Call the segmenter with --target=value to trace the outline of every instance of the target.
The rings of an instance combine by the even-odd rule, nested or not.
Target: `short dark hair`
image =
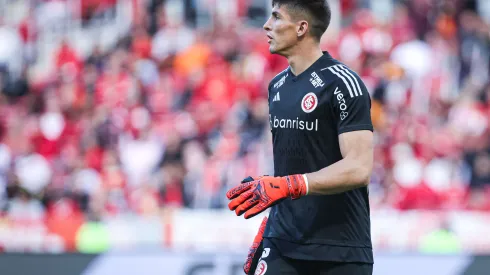
[[[327,29],[330,23],[331,19],[331,10],[327,0],[272,0],[272,7],[276,6],[280,7],[284,5],[295,15],[300,15],[298,14],[306,15],[309,20],[311,34],[319,41],[324,33]]]

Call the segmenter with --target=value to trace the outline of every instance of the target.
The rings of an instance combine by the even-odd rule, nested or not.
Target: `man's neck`
[[[314,46],[302,47],[297,48],[294,54],[287,56],[288,62],[292,73],[297,76],[305,71],[323,55],[321,48],[317,45]]]

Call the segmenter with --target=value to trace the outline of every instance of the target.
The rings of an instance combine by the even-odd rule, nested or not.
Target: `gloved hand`
[[[261,256],[263,248],[263,236],[266,226],[268,218],[264,217],[260,226],[257,234],[254,239],[253,243],[249,250],[246,261],[243,267],[245,274],[249,275],[253,275],[255,271],[255,269]]]
[[[293,199],[297,199],[307,194],[307,184],[304,177],[306,176],[299,174],[282,177],[263,176],[248,182],[243,182],[236,187],[231,189],[227,192],[227,196],[231,201],[228,206],[230,210],[235,210],[236,214],[239,216],[245,213],[245,219],[250,218],[262,212],[271,206],[278,203],[289,196]]]

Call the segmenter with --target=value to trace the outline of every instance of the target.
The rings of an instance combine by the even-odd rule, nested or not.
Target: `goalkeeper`
[[[272,14],[264,26],[268,40],[270,53],[286,57],[290,65],[271,81],[268,88],[269,117],[273,140],[274,176],[261,176],[247,179],[227,192],[230,210],[248,219],[271,207],[268,219],[264,219],[252,246],[244,267],[245,273],[260,275],[338,275],[371,275],[373,270],[373,258],[370,228],[370,212],[368,196],[368,186],[373,163],[373,128],[370,115],[371,100],[364,83],[355,72],[320,49],[320,38],[329,25],[331,12],[326,0],[272,0]]]

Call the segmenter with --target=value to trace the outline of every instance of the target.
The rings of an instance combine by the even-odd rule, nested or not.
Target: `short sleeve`
[[[360,78],[351,72],[347,75],[350,77],[339,78],[333,86],[331,93],[332,97],[330,102],[333,112],[334,119],[336,122],[338,133],[339,135],[346,132],[362,130],[368,130],[373,131],[373,127],[371,119],[371,99],[366,87]]]
[[[270,119],[270,97],[271,93],[272,81],[271,81],[268,86],[267,94],[267,98],[269,114],[269,129],[271,133],[272,131],[272,123]]]
[[[267,90],[268,105],[270,108],[270,97],[271,91],[272,81],[270,82],[269,83]]]

